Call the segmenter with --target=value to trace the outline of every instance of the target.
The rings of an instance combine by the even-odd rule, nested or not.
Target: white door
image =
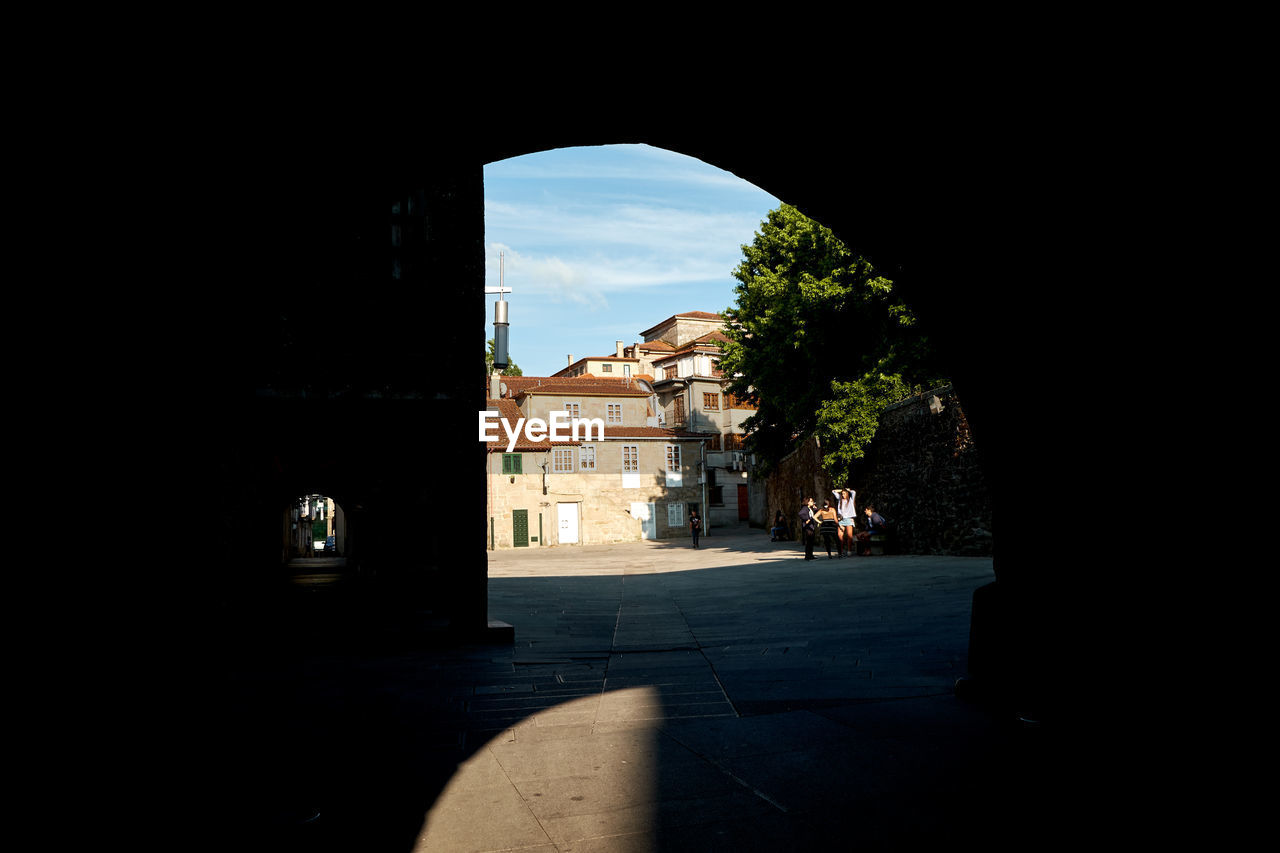
[[[558,509],[559,539],[559,544],[575,544],[579,542],[578,529],[578,505],[574,502],[561,502],[556,505]]]
[[[656,539],[655,503],[633,502],[631,506],[631,515],[641,522],[642,539]]]

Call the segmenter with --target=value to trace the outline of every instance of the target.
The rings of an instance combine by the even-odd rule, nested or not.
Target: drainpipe
[[[710,527],[710,523],[709,508],[707,504],[707,475],[706,452],[706,439],[701,439],[700,444],[701,468],[702,473],[701,480],[701,504],[703,523],[703,531],[709,535]]]
[[[490,551],[496,550],[496,528],[494,516],[494,485],[492,473],[492,463],[493,454],[486,450],[486,478],[487,506],[490,516]]]

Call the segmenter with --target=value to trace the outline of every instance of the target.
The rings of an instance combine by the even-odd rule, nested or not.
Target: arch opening
[[[692,315],[717,316],[725,306],[736,307],[734,268],[782,200],[718,167],[678,152],[644,145],[603,145],[535,151],[485,166],[487,286],[512,304],[512,358],[526,368],[522,377],[487,377],[488,396],[514,399],[554,379],[621,380],[624,371],[637,389],[651,390],[643,425],[706,432],[700,447],[683,449],[701,489],[678,499],[680,524],[696,510],[711,529],[771,528],[778,512],[790,521],[806,495],[820,503],[840,487],[852,485],[886,517],[900,523],[899,549],[973,554],[992,553],[993,525],[972,433],[954,387],[944,379],[902,390],[902,402],[915,398],[911,416],[929,401],[948,426],[927,439],[938,446],[915,449],[933,458],[926,473],[907,476],[904,465],[873,467],[869,458],[822,460],[823,450],[789,455],[788,474],[771,495],[764,480],[752,476],[758,455],[748,451],[742,424],[756,408],[726,392],[728,378],[719,370],[719,343],[677,354],[656,324],[645,333],[638,328],[680,318],[671,334],[681,347],[718,325]],[[500,478],[490,458],[484,541],[487,548],[557,545],[556,501],[548,499],[550,456],[530,460],[535,479],[520,505],[493,495],[525,488],[509,470],[520,460],[507,459]],[[674,535],[662,494],[612,506],[613,514],[663,520],[650,532],[641,520],[612,526],[601,516],[572,525],[575,544]],[[579,474],[584,465],[601,472],[599,447],[559,450]],[[815,344],[813,362],[848,360],[849,350]],[[589,489],[577,482],[564,493],[581,506],[590,506]],[[868,489],[860,483],[871,469],[885,472]],[[900,412],[896,424],[926,422]],[[522,405],[520,414],[531,417],[536,406]],[[909,442],[898,440],[895,450],[902,452]],[[862,253],[875,265],[875,251]]]
[[[474,619],[476,608],[475,606],[477,601],[483,601],[484,597],[484,584],[475,584],[476,576],[484,573],[477,573],[471,576],[467,583],[468,589],[463,592],[445,590],[445,594],[457,594],[457,598],[465,598],[469,605],[464,609],[472,611],[467,615],[467,619]],[[478,538],[473,535],[468,535],[465,546],[449,549],[449,556],[461,556],[462,571],[469,573],[476,565],[474,558],[474,553],[469,549],[475,549],[474,540]],[[466,379],[457,387],[462,390],[458,394],[462,400],[468,401],[462,405],[460,410],[453,411],[452,414],[460,414],[464,415],[468,414],[467,410],[470,410],[470,414],[474,419],[474,407],[470,404],[471,397],[467,396],[466,388],[470,387],[471,379]],[[452,503],[446,498],[434,497],[425,502],[425,507],[437,509],[444,507],[452,508]],[[480,504],[477,500],[473,503],[468,503],[472,498],[476,498],[475,494],[468,493],[462,497],[463,515],[468,513],[474,514],[474,507]],[[466,346],[459,345],[458,349],[464,353],[462,357],[466,357]],[[454,469],[453,473],[466,470],[466,466],[461,466],[460,469]],[[409,437],[405,434],[397,435],[397,438],[402,440]],[[392,470],[392,466],[388,465],[377,470]],[[469,377],[468,368],[462,371]],[[480,611],[479,616],[483,619],[484,613]],[[402,492],[400,497],[402,497],[409,492]],[[472,311],[472,315],[478,315],[477,311]],[[475,465],[475,469],[479,470],[479,465]],[[460,338],[460,342],[467,343]],[[483,605],[479,608],[483,612]],[[476,272],[473,268],[471,272]],[[763,182],[760,186],[764,186]]]

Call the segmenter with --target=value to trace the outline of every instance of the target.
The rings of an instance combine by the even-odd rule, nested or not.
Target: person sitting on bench
[[[888,533],[886,520],[878,513],[872,505],[868,505],[863,509],[867,519],[868,529],[857,534],[857,539],[861,545],[860,554],[864,556],[871,554],[869,543],[872,536],[877,535],[884,535]]]
[[[782,510],[777,510],[771,531],[771,541],[778,541],[791,538],[790,532],[783,515]]]

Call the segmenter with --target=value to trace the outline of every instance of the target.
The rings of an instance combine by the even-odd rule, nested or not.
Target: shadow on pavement
[[[1017,724],[956,699],[951,687],[964,671],[971,593],[989,578],[990,561],[940,558],[881,562],[882,569],[850,573],[838,562],[811,564],[764,561],[685,572],[490,578],[490,616],[516,625],[515,646],[453,646],[437,640],[426,614],[406,614],[400,623],[354,596],[295,595],[288,608],[243,618],[209,677],[206,710],[214,721],[201,767],[211,818],[206,839],[233,849],[414,851],[429,813],[437,849],[650,850],[911,849],[927,843],[981,843],[999,849],[1058,838],[1049,816],[1064,802],[1050,732]]]

